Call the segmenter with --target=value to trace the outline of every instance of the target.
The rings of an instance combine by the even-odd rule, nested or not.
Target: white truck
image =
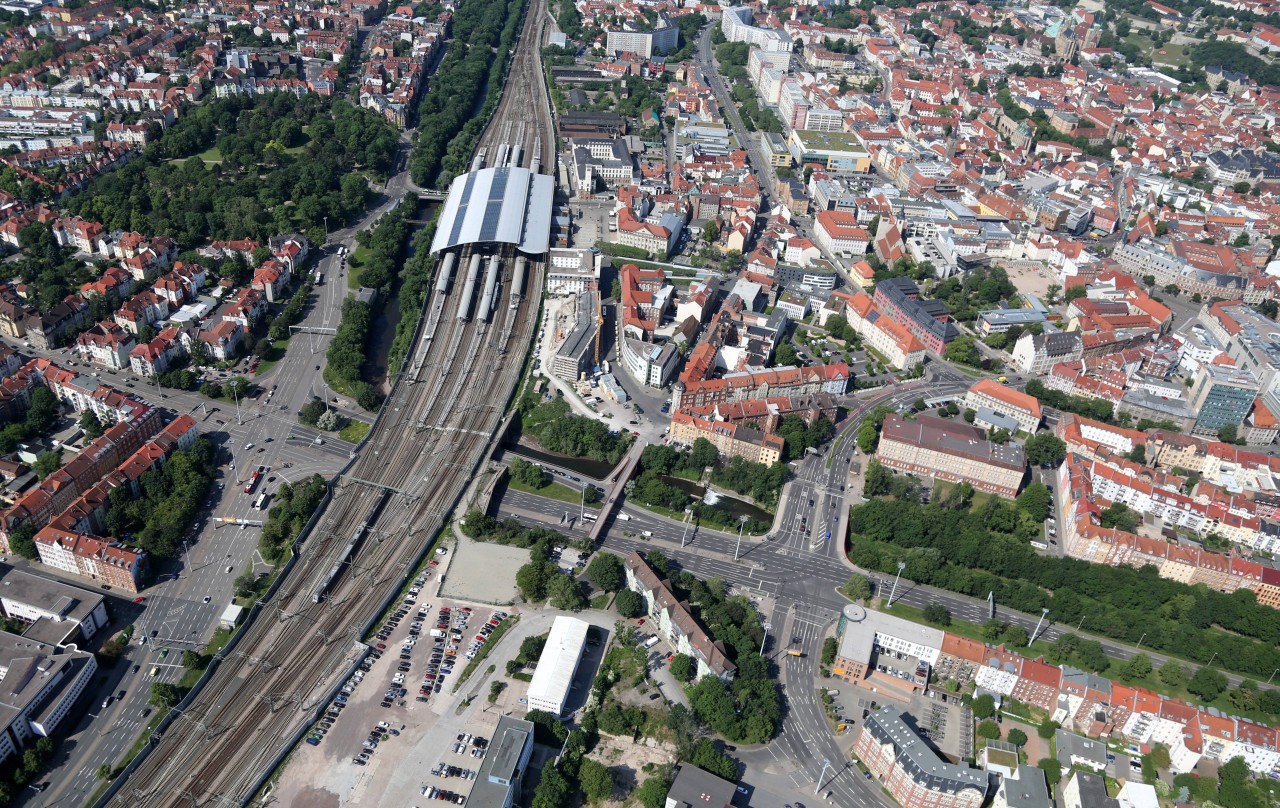
[[[623,513],[619,513],[617,518],[622,521],[629,521],[633,518],[629,514]]]

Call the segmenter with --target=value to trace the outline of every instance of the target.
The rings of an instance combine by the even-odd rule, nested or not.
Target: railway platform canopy
[[[534,173],[523,167],[491,167],[469,172],[453,179],[430,249],[432,253],[472,244],[509,244],[527,255],[541,255],[549,249],[554,190],[553,177]]]

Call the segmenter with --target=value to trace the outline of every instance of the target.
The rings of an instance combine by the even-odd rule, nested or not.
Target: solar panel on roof
[[[470,202],[472,191],[476,181],[477,174],[473,172],[466,175],[465,182],[455,215],[449,238],[449,244],[458,244],[462,229],[467,217],[466,212]]]
[[[497,168],[495,172],[489,190],[488,198],[485,202],[479,237],[479,241],[493,241],[497,238],[510,173],[508,168]]]

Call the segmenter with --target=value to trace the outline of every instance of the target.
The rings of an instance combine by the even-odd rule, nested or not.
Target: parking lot
[[[500,622],[509,618],[506,612],[458,602],[421,599],[436,567],[431,565],[370,640],[372,648],[328,708],[289,764],[306,770],[280,780],[287,790],[276,795],[281,805],[316,806],[383,803],[407,757],[423,741],[437,742],[442,720],[451,725],[460,696],[450,694],[452,681]],[[483,761],[484,736],[467,739],[464,753],[448,763],[454,768],[446,789],[436,785],[435,798],[465,805],[470,783]],[[426,765],[413,768],[415,794],[421,797]],[[407,794],[406,784],[399,784],[394,793]]]

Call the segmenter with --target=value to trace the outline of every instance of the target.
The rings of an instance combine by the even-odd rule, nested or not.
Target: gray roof
[[[670,806],[673,800],[677,806],[691,806],[691,808],[723,808],[730,805],[735,792],[735,784],[725,780],[690,764],[685,764],[680,767],[668,792],[667,802]]]
[[[503,243],[515,245],[523,252],[531,254],[545,253],[549,246],[550,218],[553,205],[554,181],[550,176],[532,173],[529,169],[517,167],[492,167],[470,172],[453,180],[431,247],[431,252],[474,243]]]
[[[1069,355],[1080,349],[1082,342],[1082,338],[1080,332],[1055,332],[1033,336],[1033,344],[1038,354],[1042,351],[1049,357]]]
[[[1019,763],[1016,778],[1003,778],[1000,789],[1004,792],[1006,805],[1010,808],[1053,808],[1053,803],[1049,795],[1044,772],[1037,767]]]
[[[1081,805],[1091,808],[1119,808],[1119,802],[1107,795],[1105,782],[1102,776],[1085,772],[1077,771],[1070,776],[1077,780],[1078,793]]]
[[[969,789],[977,789],[985,798],[989,785],[988,775],[980,770],[946,762],[903,721],[900,709],[892,705],[883,707],[869,716],[865,722],[865,730],[879,743],[893,745],[898,766],[916,783],[930,790],[950,794],[957,794]]]
[[[1105,768],[1107,748],[1102,742],[1090,739],[1060,729],[1056,732],[1055,741],[1059,761],[1066,766],[1072,765],[1072,760],[1087,761],[1096,764],[1099,769]]]
[[[512,786],[520,780],[523,773],[519,769],[525,747],[533,743],[534,726],[532,722],[504,715],[500,717],[485,757],[474,782],[468,802],[477,806],[499,806],[508,805],[507,796]]]

